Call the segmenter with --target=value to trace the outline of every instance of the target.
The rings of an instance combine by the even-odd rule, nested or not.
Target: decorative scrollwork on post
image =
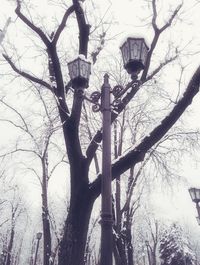
[[[120,85],[117,85],[113,88],[112,93],[115,98],[121,97],[120,96],[124,89],[124,87]]]
[[[100,106],[99,101],[101,97],[101,93],[99,91],[95,91],[90,95],[90,99],[91,101],[94,105],[92,107],[93,112],[97,112],[100,111],[101,107],[101,104]]]
[[[122,85],[117,85],[113,88],[112,93],[114,97],[114,99],[111,105],[113,109],[113,111],[118,112],[120,112],[123,108],[126,103],[127,99],[128,101],[127,97],[128,93],[127,94],[125,93],[130,89],[135,90],[140,86],[141,82],[138,80],[133,80],[133,81],[127,84],[126,87],[120,86]],[[122,96],[125,95],[125,94],[127,95],[124,97]]]
[[[124,106],[128,100],[126,96],[124,97],[123,97],[129,89],[136,89],[140,86],[141,82],[138,80],[134,80],[126,85],[126,87],[119,85],[114,86],[111,92],[113,94],[114,98],[113,102],[111,103],[110,104],[112,111],[117,112],[119,113]],[[99,91],[94,91],[89,97],[89,98],[86,96],[84,96],[85,99],[93,104],[92,109],[93,112],[97,112],[101,111],[101,101],[100,103],[101,97],[101,92]]]
[[[122,102],[121,98],[116,98],[116,100],[115,98],[111,104],[112,107],[114,111],[118,112],[119,111],[119,107],[122,103]]]
[[[100,104],[96,104],[92,106],[92,111],[94,112],[98,112],[102,109],[101,108]]]
[[[132,82],[131,87],[134,88],[138,87],[141,83],[141,81],[139,80],[134,80],[134,82]]]
[[[90,98],[93,104],[94,103],[95,104],[96,102],[97,104],[101,96],[101,93],[98,91],[94,91],[90,96]]]

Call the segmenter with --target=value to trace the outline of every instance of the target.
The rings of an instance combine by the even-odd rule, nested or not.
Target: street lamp
[[[91,69],[91,63],[88,61],[86,59],[84,55],[79,55],[79,57],[71,62],[68,63],[69,74],[72,84],[73,89],[82,87],[84,88],[88,87],[89,75],[90,77]]]
[[[109,75],[105,73],[103,84],[101,88],[101,92],[97,91],[94,91],[89,98],[84,94],[84,89],[88,87],[91,69],[91,65],[82,54],[76,59],[68,63],[69,74],[74,92],[81,91],[80,96],[92,103],[93,103],[93,112],[102,111],[102,169],[101,192],[101,251],[101,265],[112,265],[112,255],[113,249],[112,245],[113,241],[112,227],[113,223],[112,210],[112,197],[111,184],[112,180],[111,171],[111,122],[112,124],[111,116],[112,112],[119,112],[127,102],[127,95],[123,98],[122,98],[127,90],[132,89],[133,92],[139,87],[140,83],[137,79],[139,72],[145,68],[145,66],[148,50],[145,40],[142,38],[128,38],[121,47],[122,57],[123,57],[124,67],[131,76],[132,80],[131,82],[127,84],[125,88],[117,84],[112,90],[109,81]],[[111,103],[110,97],[112,92],[114,99]]]
[[[42,233],[40,232],[39,231],[36,235],[37,243],[36,250],[35,254],[34,265],[36,265],[38,252],[40,239],[42,238]]]
[[[129,37],[122,45],[120,48],[121,49],[124,66],[128,73],[132,75],[130,76],[133,78],[137,77],[138,73],[145,68],[147,55],[148,53],[148,47],[146,43],[144,38],[137,38]]]
[[[190,188],[189,191],[192,201],[196,204],[197,212],[198,214],[197,221],[200,226],[200,205],[199,207],[200,199],[200,189],[196,188]]]

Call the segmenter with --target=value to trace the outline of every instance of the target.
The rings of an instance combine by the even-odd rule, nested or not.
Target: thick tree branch
[[[45,87],[52,91],[52,87],[46,82],[41,79],[38,78],[33,76],[30,74],[20,70],[20,69],[17,68],[17,67],[7,55],[3,54],[3,56],[5,59],[9,64],[14,71],[18,74],[30,81],[36,83]]]
[[[158,126],[147,136],[143,140],[138,146],[131,150],[112,164],[112,177],[114,180],[117,175],[122,174],[127,170],[132,167],[136,164],[143,161],[146,154],[162,137],[166,134],[177,121],[181,116],[189,105],[191,104],[194,97],[199,92],[200,82],[200,66],[199,66],[193,76],[187,87],[185,92],[182,97],[177,103],[169,114],[169,115],[165,117],[162,121],[159,126]],[[93,196],[98,196],[100,193],[101,174],[100,173],[96,180],[90,185],[90,189]]]
[[[73,0],[73,4],[75,9],[76,16],[79,30],[79,54],[85,54],[83,55],[87,56],[88,49],[89,33],[90,29],[90,25],[87,24],[85,18],[84,12],[81,6],[79,1],[77,0]]]
[[[66,130],[68,142],[68,151],[69,159],[72,161],[70,162],[74,161],[76,163],[82,159],[83,157],[80,141],[79,132],[80,119],[82,107],[83,99],[82,95],[83,91],[84,90],[75,89],[74,92],[73,103],[70,117],[66,123]]]
[[[53,41],[52,40],[53,45],[56,45],[57,42],[60,36],[60,35],[64,29],[66,25],[66,22],[68,18],[72,13],[75,9],[73,5],[67,9],[62,19],[62,21],[59,26],[54,36]]]
[[[20,0],[15,1],[17,2],[17,8],[15,10],[16,13],[21,20],[30,28],[41,38],[43,42],[46,46],[47,47],[49,46],[50,42],[49,40],[41,29],[37,27],[26,17],[21,13],[21,5]]]

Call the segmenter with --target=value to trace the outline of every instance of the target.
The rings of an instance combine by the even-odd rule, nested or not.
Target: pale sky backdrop
[[[113,52],[117,51],[121,41],[126,35],[134,35],[136,32],[146,37],[150,43],[152,39],[152,29],[147,30],[145,26],[149,19],[148,10],[151,8],[147,6],[147,2],[141,1],[121,0],[110,1],[102,0],[98,3],[101,14],[110,19],[114,24],[110,35],[116,37],[111,40],[111,45],[106,46],[106,50]],[[178,184],[174,189],[177,193],[173,195],[169,192],[163,195],[163,192],[159,190],[154,192],[149,200],[155,204],[156,212],[163,216],[169,217],[181,220],[185,220],[198,229],[195,217],[197,215],[195,206],[191,201],[187,188],[191,186],[200,186],[200,165],[190,158],[185,158],[185,162],[182,168],[181,174],[187,178],[188,184]],[[181,21],[177,22],[174,31],[166,34],[175,42],[183,46],[191,41],[186,50],[200,50],[200,36],[199,31],[200,21],[199,17],[200,11],[200,4],[195,6],[196,0],[185,0],[185,5],[181,14]],[[0,28],[3,28],[8,17],[11,16],[12,22],[8,29],[8,38],[12,42],[12,34],[17,34],[17,30],[15,25],[16,17],[14,11],[14,1],[10,0],[1,0],[0,21]],[[200,111],[199,104],[200,96],[196,96],[191,108],[190,123],[195,125],[195,129],[200,123]],[[167,14],[162,11],[170,8],[174,9],[181,1],[176,0],[166,1],[162,0],[159,9],[160,23],[167,20]],[[10,141],[12,139],[14,132],[4,124],[0,124],[0,145]],[[188,60],[189,66],[187,74],[185,74],[185,79],[188,80],[194,70],[200,63],[200,56],[198,52],[194,58],[184,58],[184,63]],[[58,183],[58,179],[52,180],[51,190],[59,196],[65,197],[66,191],[62,178]],[[37,204],[36,198],[41,194],[33,180],[30,188],[24,187],[25,192],[29,192],[30,205]],[[49,15],[49,10],[47,4],[48,0],[33,0],[34,5],[39,5],[40,15]],[[176,72],[169,71],[170,80],[176,79]],[[162,38],[162,43],[166,40]],[[200,154],[198,158],[200,162]]]

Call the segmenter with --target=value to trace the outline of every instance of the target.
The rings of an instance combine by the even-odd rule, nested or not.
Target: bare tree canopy
[[[47,1],[50,7],[48,17],[40,15],[40,6],[25,0],[14,0],[11,5],[15,8],[16,19],[8,19],[0,34],[0,39],[2,51],[1,68],[4,69],[1,75],[8,76],[5,82],[10,82],[9,87],[14,87],[15,92],[2,90],[0,104],[15,115],[15,120],[8,117],[1,118],[1,122],[5,122],[19,130],[28,137],[31,148],[26,148],[18,143],[12,150],[0,153],[2,160],[19,152],[29,152],[39,159],[42,170],[40,176],[32,166],[32,171],[38,177],[42,190],[42,216],[44,239],[44,254],[43,265],[49,265],[55,262],[55,253],[58,249],[58,265],[85,265],[85,251],[90,245],[86,244],[90,218],[94,203],[101,193],[102,174],[100,168],[102,136],[102,129],[101,120],[92,116],[90,107],[85,100],[94,87],[99,90],[102,85],[102,74],[109,70],[107,63],[109,57],[106,49],[116,51],[113,43],[117,38],[114,29],[117,18],[108,18],[107,13],[115,1],[108,1],[107,5],[88,0],[84,1],[75,0],[69,1]],[[137,80],[132,77],[132,81],[124,82],[128,77],[124,70],[115,71],[114,62],[119,69],[121,62],[117,62],[119,56],[114,53],[114,61],[110,60],[112,70],[110,74],[110,82],[114,88],[118,80],[117,86],[125,91],[118,106],[111,114],[111,120],[112,124],[119,122],[121,126],[121,130],[112,163],[112,180],[126,178],[128,172],[130,186],[124,207],[120,208],[121,198],[116,196],[119,210],[115,217],[121,220],[119,214],[129,214],[129,224],[133,223],[133,216],[139,204],[136,199],[134,206],[130,204],[134,186],[137,184],[138,177],[153,151],[181,118],[199,91],[200,85],[200,65],[193,66],[193,72],[187,82],[182,82],[182,72],[178,74],[176,80],[171,81],[166,80],[166,73],[172,71],[178,66],[183,70],[188,61],[199,53],[191,47],[191,55],[188,51],[191,43],[184,43],[187,48],[185,56],[185,47],[179,47],[173,38],[173,27],[187,18],[187,3],[182,2],[163,6],[159,0],[145,1],[126,1],[127,6],[131,6],[132,16],[138,17],[136,9],[137,5],[146,10],[140,19],[141,24],[151,37],[144,69]],[[48,188],[48,181],[59,164],[67,161],[68,169],[65,173],[66,179],[70,178],[70,199],[61,240],[57,237],[55,251],[52,250],[51,234],[53,233],[49,219]],[[134,136],[140,133],[137,124],[137,120],[133,113],[126,111],[137,98],[143,97],[142,92],[146,93],[149,101],[154,100],[149,90],[154,87],[159,87],[160,91],[156,113],[157,125],[152,119],[147,126],[151,129],[146,135],[143,129],[139,141],[133,140]],[[67,73],[67,63],[72,60],[74,54],[83,56],[94,63],[89,87],[75,89]],[[22,90],[24,95],[28,95],[27,102],[19,103],[25,106],[32,96],[38,106],[43,120],[39,127],[27,121],[27,117],[6,99]],[[60,160],[49,167],[49,156],[53,142],[50,137],[59,137],[64,139],[65,152]],[[132,141],[128,142],[124,130],[125,124],[130,127]],[[168,96],[164,88],[168,82],[175,92]],[[193,0],[190,9],[199,8],[199,3]],[[161,107],[160,114],[158,108],[166,98],[170,104]],[[141,166],[141,170],[133,171],[137,166]],[[21,38],[21,46],[17,42],[17,38]],[[36,112],[34,105],[28,107]],[[20,36],[13,33],[16,26],[17,32]],[[139,112],[141,116],[143,112],[141,107]],[[94,176],[94,164],[97,174]],[[141,127],[146,127],[141,120]],[[130,124],[133,120],[135,128]],[[116,186],[119,193],[121,188]],[[160,14],[165,14],[163,19]],[[131,237],[131,232],[126,234]]]

